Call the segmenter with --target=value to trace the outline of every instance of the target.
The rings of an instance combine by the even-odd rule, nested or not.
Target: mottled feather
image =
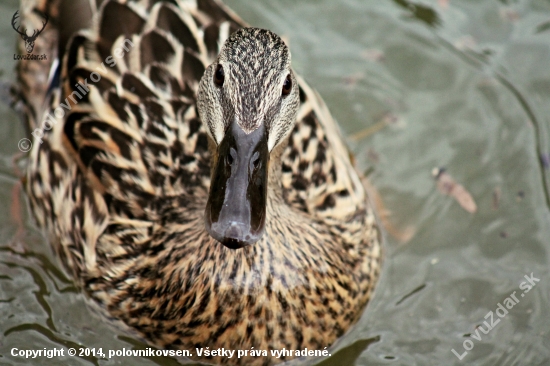
[[[23,62],[18,66],[20,95],[30,131],[41,128],[41,122],[50,117],[51,127],[30,152],[26,187],[34,216],[66,268],[98,304],[157,346],[188,349],[195,347],[277,349],[321,349],[330,345],[356,322],[370,297],[380,271],[380,232],[361,182],[350,161],[339,130],[321,98],[299,76],[300,98],[297,121],[286,142],[275,146],[272,156],[265,236],[256,244],[237,250],[228,249],[211,238],[204,229],[204,213],[210,182],[211,156],[208,134],[197,113],[196,94],[202,74],[218,55],[227,37],[246,24],[217,0],[179,1],[105,1],[79,2],[94,15],[90,29],[87,24],[64,45],[52,24],[63,24],[58,1],[36,1],[34,7],[52,17],[48,42],[36,46],[52,50],[61,45],[60,78],[47,78],[51,71]],[[284,359],[246,357],[239,359],[219,359],[215,362],[246,365],[275,363]],[[32,7],[23,10],[24,22],[36,22]],[[251,99],[250,109],[262,101]],[[245,122],[253,129],[255,121]]]

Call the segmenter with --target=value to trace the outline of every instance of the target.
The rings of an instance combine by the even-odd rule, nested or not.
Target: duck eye
[[[291,91],[292,87],[292,80],[290,74],[288,74],[284,82],[282,90],[282,95],[284,96],[288,95]]]
[[[214,83],[218,86],[223,86],[224,80],[224,71],[222,65],[218,64],[216,69],[214,73]]]

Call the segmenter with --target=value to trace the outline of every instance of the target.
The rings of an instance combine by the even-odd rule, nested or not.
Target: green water
[[[358,0],[260,1],[230,0],[228,4],[252,25],[274,30],[289,39],[295,69],[319,91],[343,129],[360,168],[367,173],[383,200],[392,234],[386,234],[386,258],[377,292],[358,325],[343,338],[323,365],[550,365],[550,256],[550,169],[544,161],[550,150],[550,0],[419,0],[415,3],[403,0]],[[12,161],[24,130],[15,113],[2,104],[0,129],[0,364],[136,365],[175,364],[174,360],[162,358],[114,358],[109,360],[86,357],[27,360],[9,355],[12,348],[96,347],[105,349],[144,348],[143,344],[112,328],[87,307],[85,299],[65,277],[45,241],[32,222],[24,197],[18,189]],[[13,50],[16,36],[9,24],[18,1],[4,0],[0,3],[0,80],[4,83],[14,80]],[[453,198],[441,194],[430,172],[436,167],[445,167],[447,173],[470,193],[477,205],[477,213],[468,213]],[[485,335],[484,316],[498,308],[514,291],[518,301],[501,320],[495,312],[493,322],[500,321]],[[526,294],[520,285],[531,272],[540,281]],[[383,126],[373,134],[353,140],[370,126]],[[414,233],[408,242],[402,240],[405,232]],[[465,355],[464,345],[471,348]]]

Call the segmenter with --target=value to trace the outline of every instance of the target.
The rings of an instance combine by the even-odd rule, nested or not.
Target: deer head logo
[[[37,38],[41,33],[44,29],[48,21],[48,16],[44,15],[45,20],[41,29],[39,30],[34,30],[32,35],[30,36],[27,35],[27,28],[22,33],[19,29],[19,27],[16,27],[16,22],[19,17],[18,11],[17,10],[12,19],[12,26],[15,31],[20,34],[22,38],[25,42],[25,46],[27,53],[32,53]]]

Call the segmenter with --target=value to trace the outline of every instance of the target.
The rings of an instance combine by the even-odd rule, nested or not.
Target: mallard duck
[[[20,11],[28,29],[41,24],[45,15],[51,20],[36,44],[37,52],[51,52],[47,63],[24,61],[19,65],[19,93],[34,144],[29,154],[25,185],[33,214],[66,269],[95,303],[157,347],[192,350],[192,358],[224,364],[268,365],[295,357],[272,358],[269,350],[321,350],[333,344],[360,317],[378,279],[381,259],[380,231],[360,178],[353,166],[337,126],[319,95],[292,70],[290,50],[279,36],[268,30],[251,28],[217,0],[177,1],[142,1],[116,0],[72,2],[77,11],[58,8],[59,1],[42,0]],[[267,357],[200,358],[194,351],[196,347],[267,350]]]

